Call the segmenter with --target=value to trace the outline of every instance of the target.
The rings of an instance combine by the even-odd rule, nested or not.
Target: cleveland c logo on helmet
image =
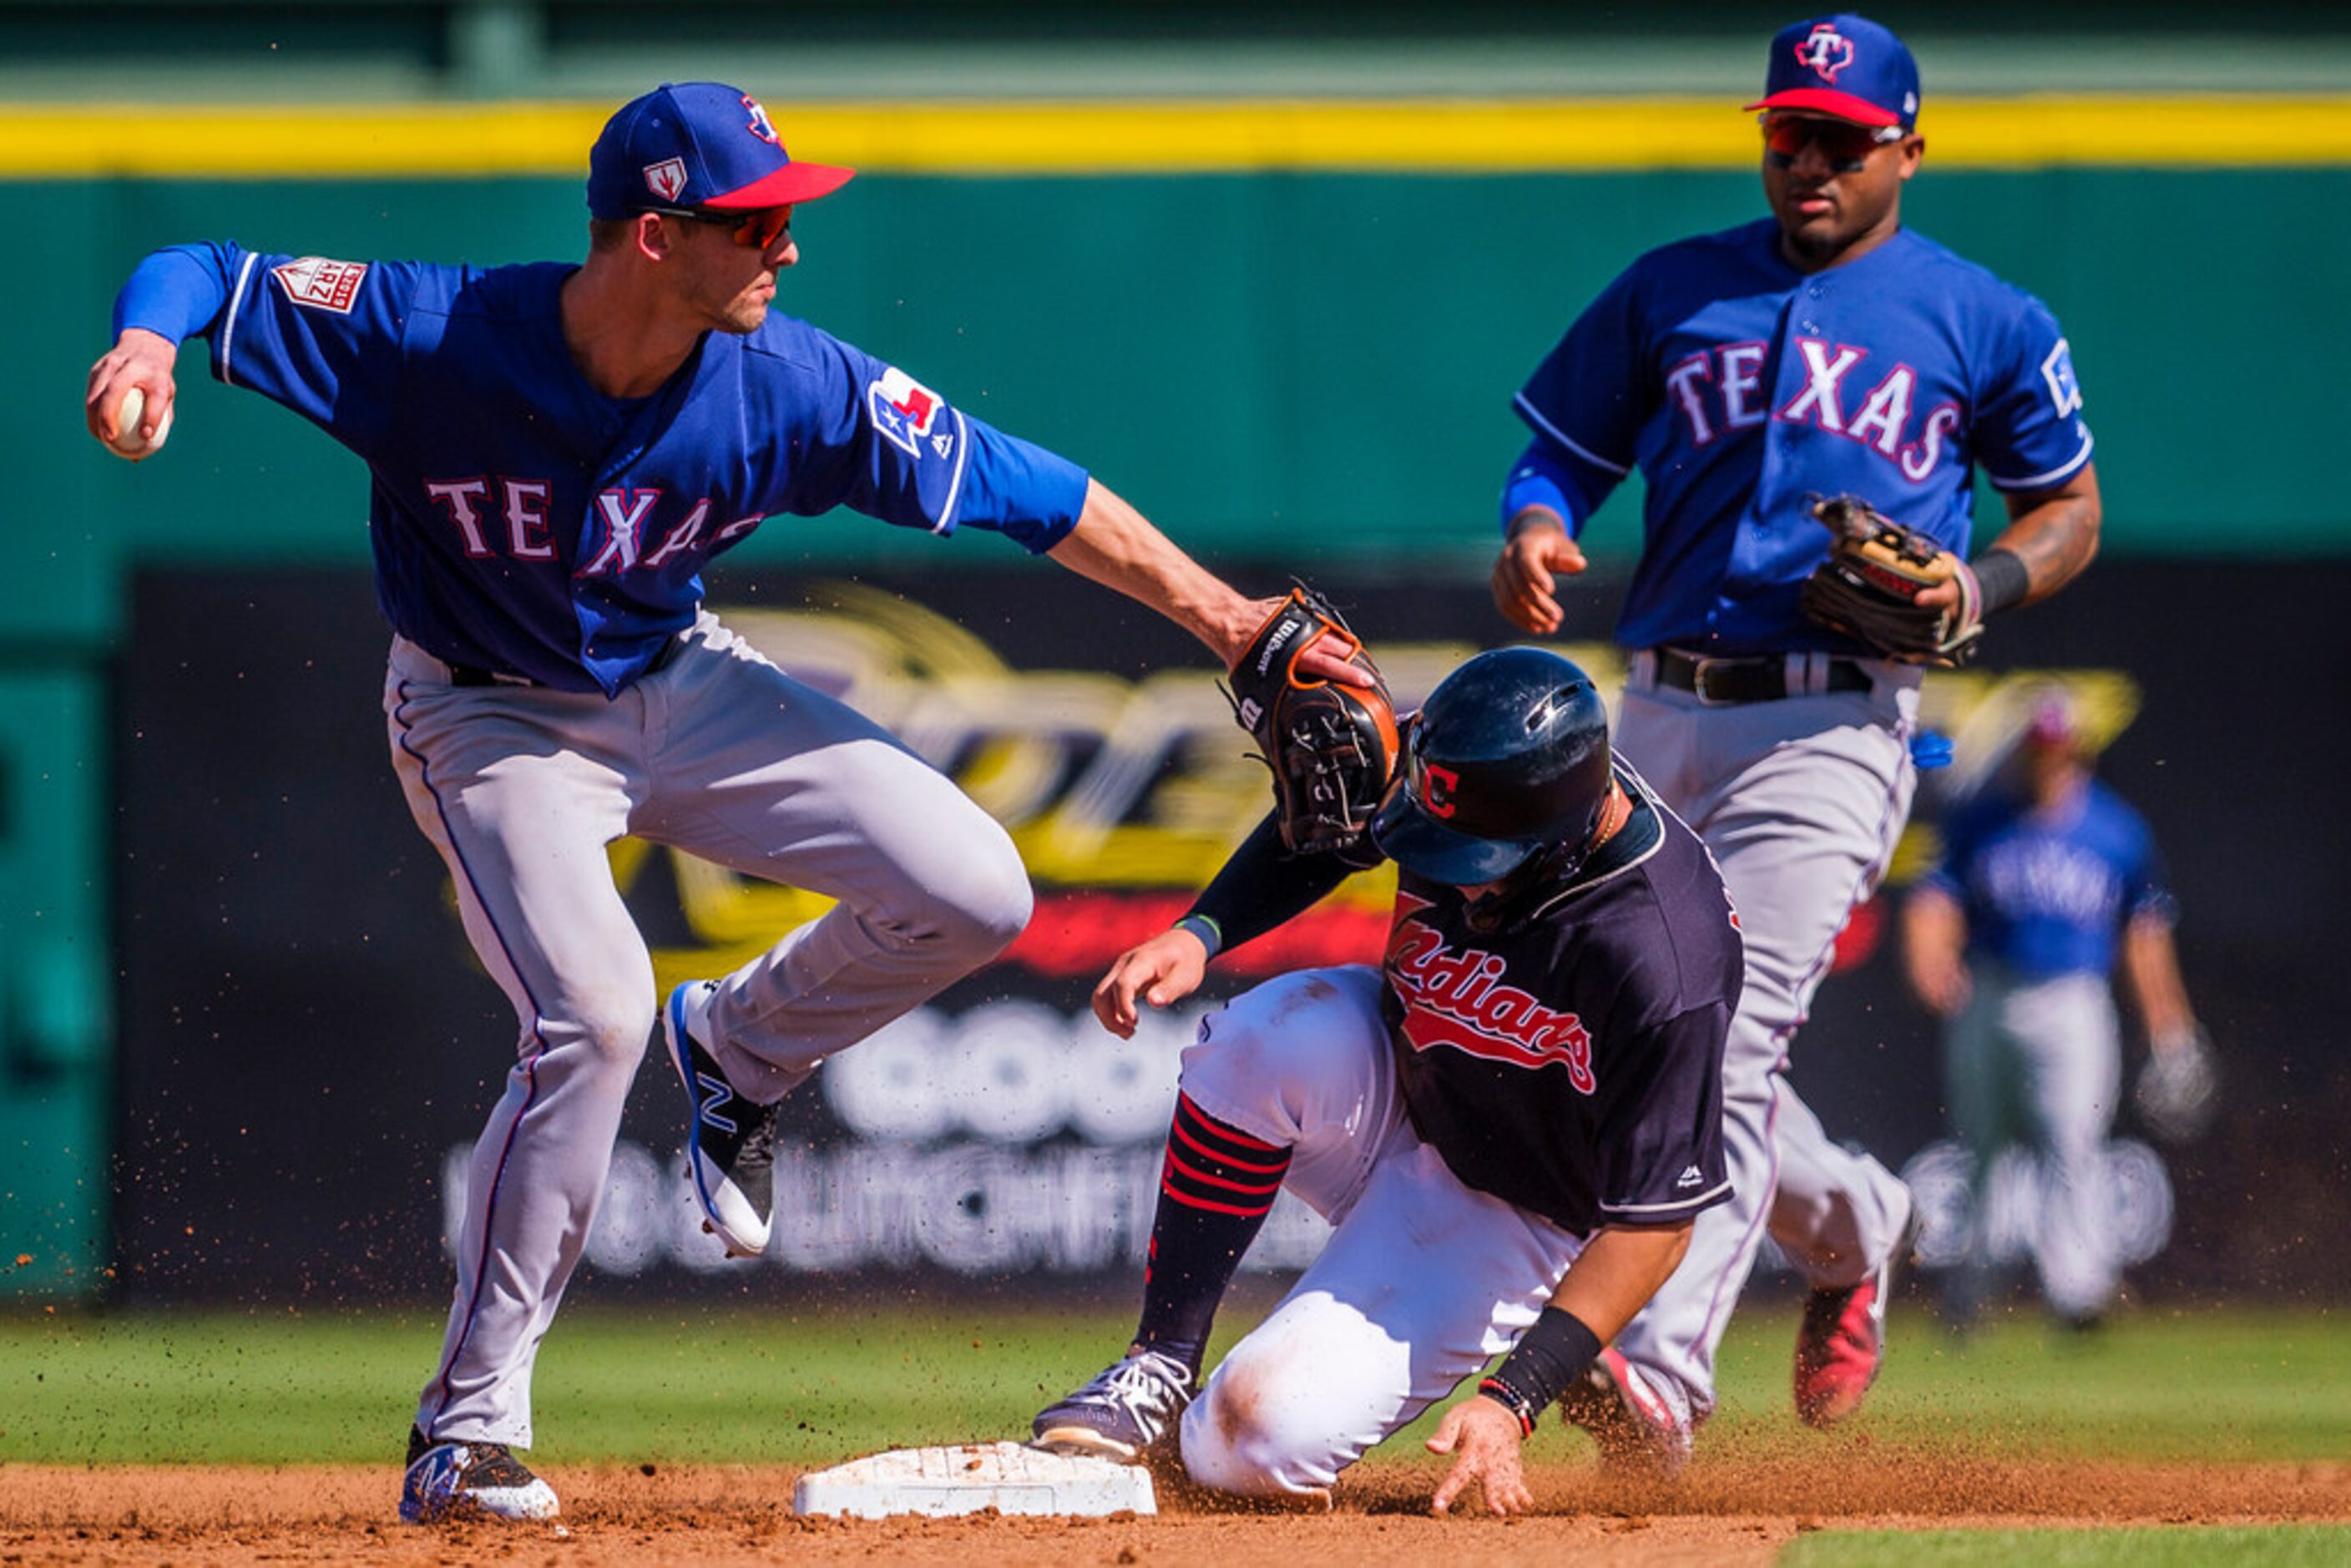
[[[1425,809],[1432,815],[1440,819],[1452,817],[1458,810],[1453,795],[1458,785],[1458,775],[1453,770],[1433,765],[1424,765],[1422,799]]]
[[[1826,81],[1833,83],[1837,74],[1853,63],[1855,50],[1852,41],[1837,31],[1833,24],[1823,23],[1813,28],[1807,37],[1796,46],[1795,54],[1798,60]]]

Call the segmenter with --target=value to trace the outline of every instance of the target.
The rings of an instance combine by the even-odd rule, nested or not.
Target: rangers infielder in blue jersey
[[[2059,687],[2032,695],[2012,753],[1991,784],[1952,810],[1943,824],[1943,857],[1904,904],[1907,976],[1923,1004],[1947,1021],[1942,1067],[1952,1129],[1971,1156],[1970,1240],[1943,1302],[1956,1323],[1970,1322],[1989,1284],[1982,1197],[1996,1160],[2012,1147],[2032,1163],[2038,1203],[2027,1241],[2044,1298],[2062,1322],[2083,1328],[2101,1321],[2120,1286],[2120,1266],[2102,1168],[2122,1082],[2121,1036],[2112,982],[2117,969],[2148,1038],[2150,1055],[2138,1089],[2142,1113],[2160,1134],[2190,1132],[2212,1103],[2210,1045],[2189,1006],[2173,939],[2176,908],[2149,827],[2136,810],[2092,775],[2089,749],[2073,703]]]
[[[208,338],[214,374],[302,413],[367,463],[379,601],[394,632],[383,698],[393,762],[416,821],[450,868],[471,942],[520,1017],[519,1057],[474,1154],[444,1354],[418,1405],[401,1513],[551,1517],[556,1496],[507,1450],[531,1442],[530,1369],[596,1214],[624,1101],[657,1012],[651,957],[611,879],[606,846],[627,833],[836,898],[837,906],[735,973],[678,988],[663,1018],[691,1108],[690,1166],[708,1225],[731,1253],[760,1254],[769,1236],[773,1106],[818,1065],[996,956],[1020,931],[1032,907],[1029,879],[1006,833],[953,785],[873,723],[776,669],[702,608],[705,570],[767,517],[850,507],[905,528],[991,529],[1167,614],[1231,664],[1271,610],[1211,576],[1079,466],[985,424],[902,371],[772,308],[780,270],[797,263],[793,206],[835,191],[852,172],[791,160],[760,104],[731,86],[666,85],[616,113],[590,152],[587,261],[489,268],[261,254],[222,243],[162,249],[139,264],[117,300],[115,345],[91,371],[86,417],[100,441],[137,446],[123,415],[152,441],[171,416],[179,343]],[[1361,684],[1339,656],[1313,651],[1315,673]]]
[[[1800,590],[1831,541],[1807,511],[1813,497],[1849,493],[1934,538],[1962,570],[1920,601],[1978,614],[2047,596],[2080,572],[2095,551],[2100,510],[2081,397],[2062,330],[2041,303],[1899,224],[1900,192],[1923,158],[1917,66],[1895,35],[1865,18],[1842,15],[1796,23],[1771,40],[1761,111],[1768,218],[1644,255],[1584,309],[1517,397],[1533,438],[1505,485],[1506,544],[1492,575],[1498,606],[1529,631],[1558,631],[1557,578],[1585,568],[1575,537],[1606,495],[1636,469],[1645,480],[1644,541],[1616,634],[1632,653],[1618,735],[1622,749],[1713,850],[1743,920],[1746,983],[1725,1056],[1726,1139],[1735,1198],[1699,1216],[1687,1260],[1617,1342],[1615,1421],[1595,1433],[1612,1458],[1677,1469],[1714,1402],[1714,1353],[1766,1229],[1813,1285],[1797,1350],[1796,1402],[1806,1418],[1825,1426],[1856,1408],[1879,1364],[1889,1271],[1907,1255],[1915,1207],[1897,1177],[1830,1139],[1785,1079],[1788,1048],[1830,963],[1834,937],[1879,879],[1909,807],[1919,671],[1805,619]],[[1978,470],[2006,497],[2008,526],[1974,555],[1970,497]]]

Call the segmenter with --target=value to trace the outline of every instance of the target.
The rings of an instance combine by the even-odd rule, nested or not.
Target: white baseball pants
[[[1366,966],[1296,972],[1264,983],[1207,1017],[1184,1056],[1180,1087],[1205,1113],[1248,1134],[1294,1151],[1285,1186],[1335,1225],[1326,1247],[1270,1316],[1238,1343],[1214,1371],[1182,1421],[1181,1451],[1188,1474],[1202,1485],[1245,1495],[1320,1496],[1352,1464],[1510,1346],[1534,1321],[1581,1249],[1581,1240],[1548,1221],[1462,1184],[1405,1119],[1387,1033],[1380,1016],[1381,975]]]

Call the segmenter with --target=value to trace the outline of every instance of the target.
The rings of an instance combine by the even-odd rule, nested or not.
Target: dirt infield
[[[1614,1483],[1583,1463],[1540,1469],[1531,1477],[1542,1512],[1521,1520],[1426,1517],[1424,1500],[1440,1470],[1425,1465],[1370,1466],[1346,1478],[1332,1514],[1238,1511],[1164,1485],[1159,1517],[1055,1521],[998,1518],[843,1521],[799,1519],[789,1512],[794,1470],[745,1466],[548,1468],[566,1506],[565,1526],[402,1527],[393,1519],[397,1474],[383,1468],[227,1469],[0,1467],[0,1563],[177,1564],[221,1562],[456,1563],[489,1559],[572,1567],[692,1559],[701,1568],[741,1563],[1210,1563],[1228,1568],[1341,1560],[1358,1565],[1425,1561],[1521,1562],[1531,1552],[1573,1552],[1580,1563],[1763,1563],[1796,1534],[1813,1529],[2141,1523],[2249,1524],[2294,1521],[2351,1521],[2351,1463],[2208,1466],[1971,1461],[1886,1453],[1857,1445],[1785,1462],[1703,1463],[1674,1489]]]

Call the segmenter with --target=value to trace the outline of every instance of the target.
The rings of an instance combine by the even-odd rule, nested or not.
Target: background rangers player
[[[2116,967],[2150,1042],[2138,1095],[2141,1114],[2161,1136],[2188,1137],[2200,1131],[2214,1102],[2210,1048],[2190,1009],[2174,943],[2175,904],[2147,821],[2091,771],[2089,747],[2070,698],[2054,686],[2031,697],[2012,755],[1990,783],[1945,819],[1942,858],[1906,901],[1903,924],[1907,979],[1923,1004],[1945,1020],[1943,1082],[1953,1131],[1971,1155],[1969,1245],[1942,1297],[1947,1313],[1961,1326],[1972,1320],[1990,1285],[1982,1228],[1985,1187],[2000,1155],[2016,1147],[2035,1166],[2039,1202],[2027,1239],[2043,1295],[2063,1323],[2095,1326],[2112,1306],[2121,1274],[2102,1163],[2122,1083],[2121,1030],[2111,986]]]
[[[1923,156],[1917,66],[1891,31],[1843,14],[1793,24],[1772,39],[1761,102],[1767,218],[1644,255],[1582,313],[1519,393],[1515,407],[1534,434],[1504,487],[1506,541],[1492,575],[1498,607],[1520,627],[1548,633],[1562,627],[1557,580],[1586,566],[1574,537],[1604,497],[1635,467],[1645,478],[1644,542],[1616,632],[1631,654],[1618,745],[1712,849],[1742,916],[1748,968],[1726,1055],[1725,1135],[1733,1200],[1700,1217],[1684,1265],[1616,1342],[1627,1377],[1603,1448],[1674,1470],[1714,1403],[1714,1354],[1766,1228],[1812,1285],[1796,1353],[1797,1408],[1821,1425],[1851,1414],[1877,1372],[1891,1269],[1906,1253],[1916,1206],[1893,1173],[1831,1140],[1783,1077],[1790,1044],[1829,965],[1834,936],[1880,877],[1910,805],[1919,662],[1970,647],[1980,615],[2053,593],[2092,558],[2100,517],[2091,444],[2064,337],[2041,303],[1900,225],[1900,194]],[[1875,647],[1805,617],[1804,586],[1831,545],[1811,507],[1831,496],[1857,497],[1948,552],[1949,580],[1917,596],[1938,622],[1915,643]],[[1973,478],[1980,466],[2007,499],[2008,525],[1968,567]]]
[[[1431,1447],[1457,1456],[1433,1502],[1441,1511],[1474,1482],[1497,1513],[1528,1508],[1519,1445],[1552,1398],[1585,1401],[1603,1347],[1682,1256],[1693,1216],[1727,1197],[1719,1141],[1720,1050],[1740,977],[1737,924],[1706,851],[1635,774],[1613,763],[1602,702],[1583,670],[1548,651],[1514,647],[1477,655],[1437,685],[1406,734],[1405,762],[1379,808],[1370,837],[1400,868],[1395,918],[1383,966],[1303,970],[1262,984],[1208,1017],[1185,1055],[1136,1331],[1126,1355],[1033,1422],[1039,1443],[1131,1460],[1179,1433],[1182,1463],[1199,1484],[1249,1495],[1322,1496],[1341,1471],[1508,1348],[1497,1374],[1446,1413]],[[1165,1007],[1196,989],[1212,956],[1301,912],[1373,855],[1355,846],[1286,856],[1278,821],[1268,819],[1174,929],[1122,956],[1095,991],[1095,1012],[1114,1033],[1132,1034],[1139,1004]],[[1242,1254],[1285,1184],[1336,1226],[1325,1249],[1273,1312],[1238,1343],[1193,1399],[1215,1311]]]
[[[733,974],[678,988],[664,1017],[690,1109],[690,1168],[709,1227],[731,1253],[758,1254],[769,1237],[772,1107],[818,1065],[997,955],[1029,916],[1029,882],[1005,832],[948,781],[869,720],[774,667],[702,608],[704,570],[768,517],[846,507],[944,536],[966,526],[994,530],[1169,615],[1230,664],[1277,602],[1250,601],[1199,567],[1082,469],[981,423],[893,367],[772,308],[779,271],[797,263],[793,206],[835,191],[852,172],[791,160],[760,104],[732,86],[664,86],[615,113],[590,153],[590,250],[584,263],[479,267],[260,255],[226,243],[162,249],[140,263],[118,298],[115,343],[90,371],[86,419],[99,439],[149,451],[172,411],[178,344],[208,337],[214,376],[287,405],[365,460],[379,603],[394,631],[382,700],[394,765],[417,824],[447,862],[470,940],[520,1018],[518,1056],[473,1155],[443,1356],[418,1401],[400,1511],[413,1521],[463,1509],[514,1519],[552,1516],[556,1495],[508,1451],[531,1440],[531,1367],[594,1218],[623,1104],[656,1012],[652,962],[611,876],[606,846],[626,833],[837,898],[838,905]],[[133,392],[144,448],[119,426]]]

